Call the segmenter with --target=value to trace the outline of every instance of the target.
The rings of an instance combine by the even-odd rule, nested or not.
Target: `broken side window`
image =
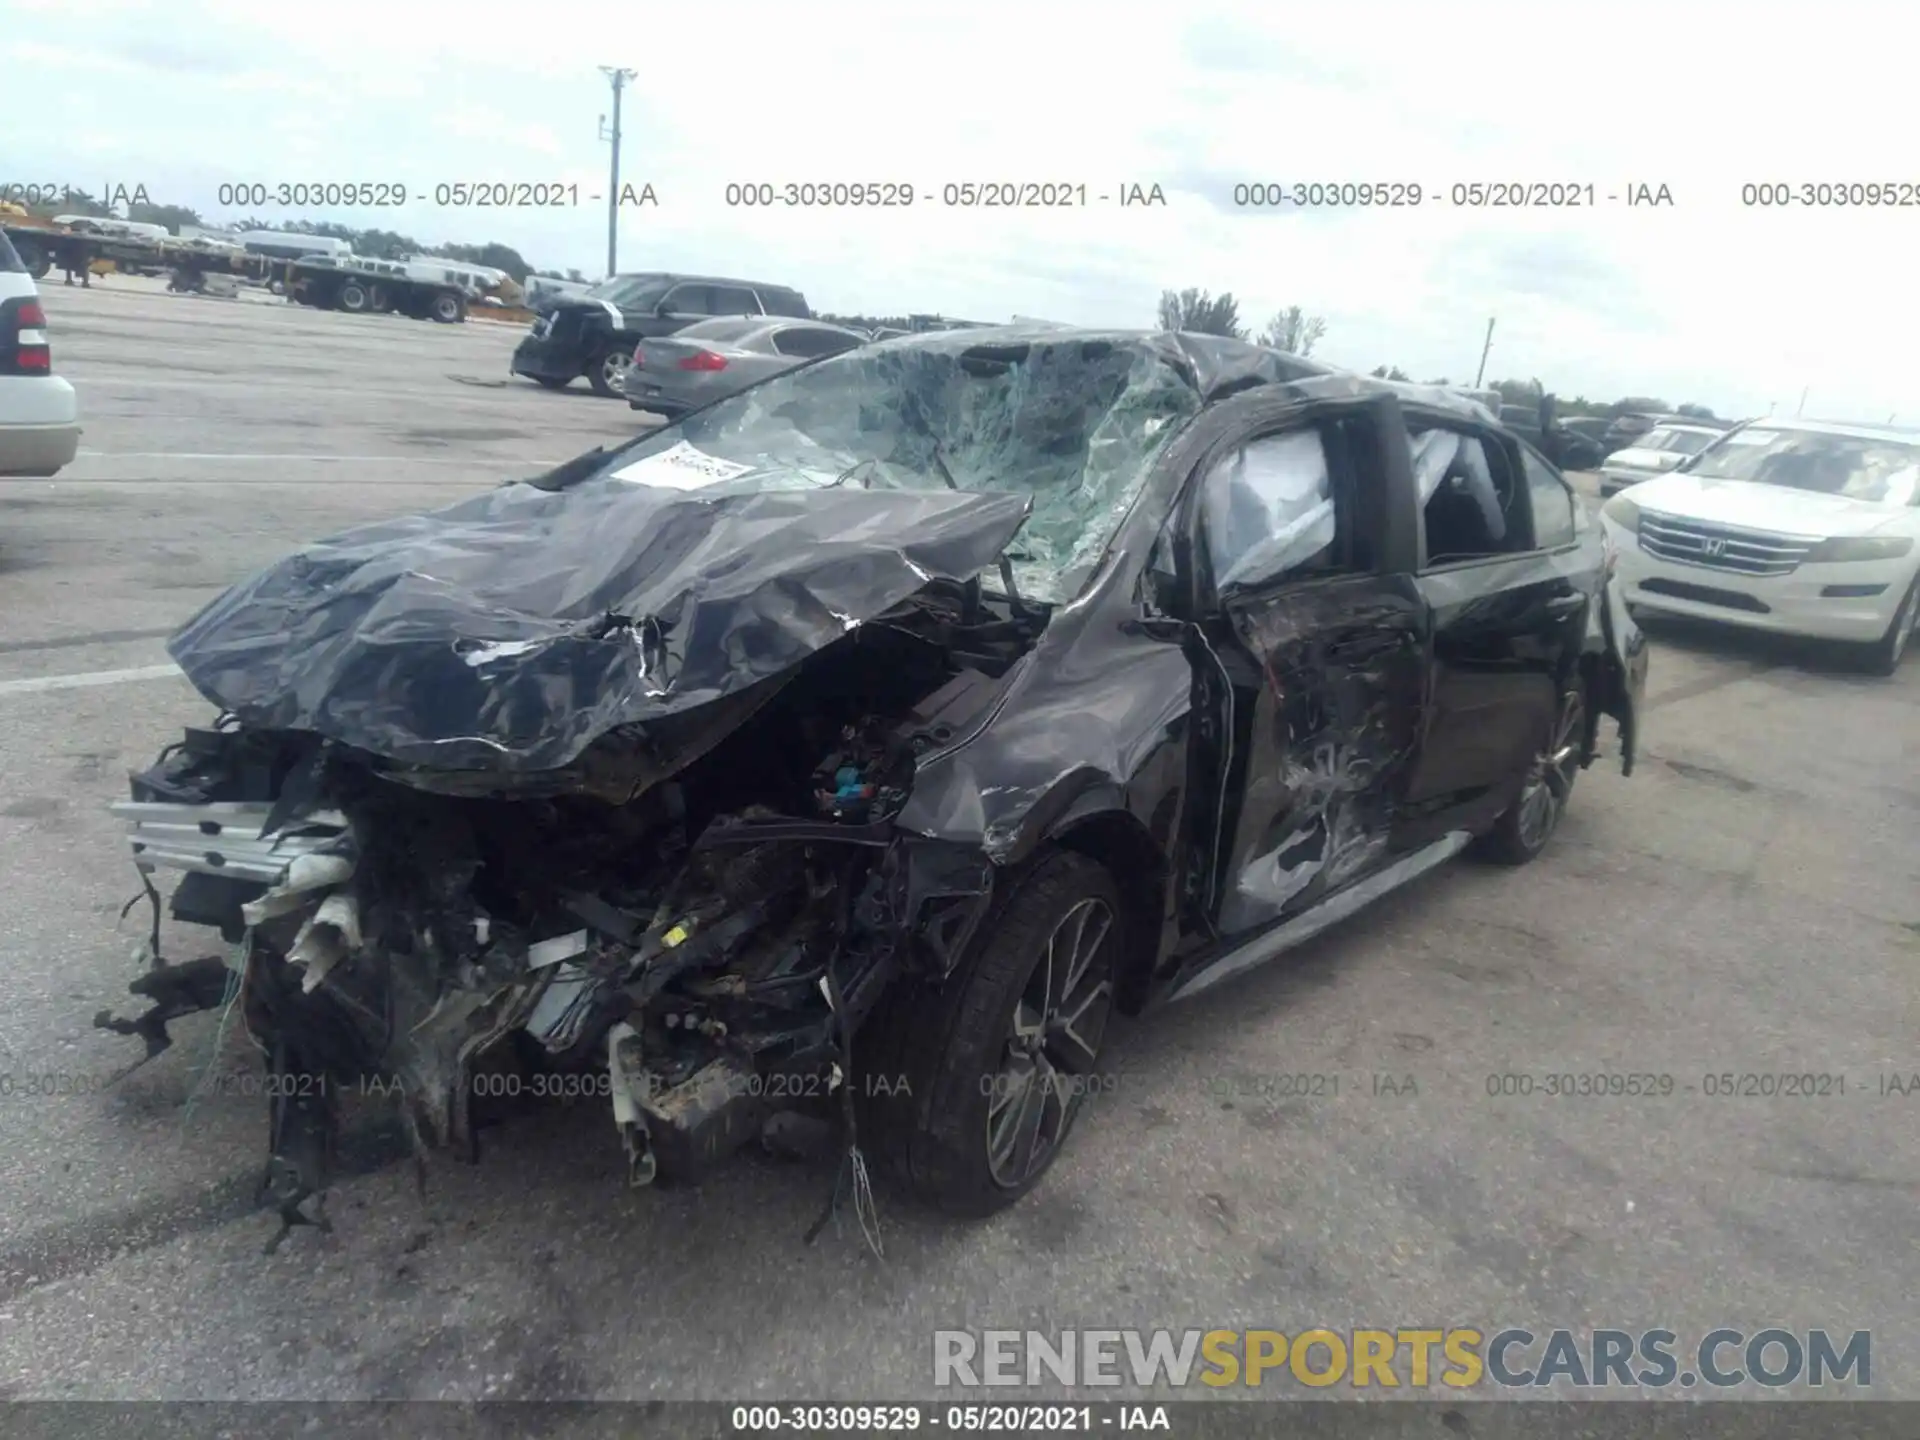
[[[1528,527],[1520,522],[1521,484],[1507,451],[1476,436],[1434,426],[1411,435],[1413,466],[1422,503],[1428,565],[1441,565],[1523,550],[1527,545]]]
[[[1223,457],[1208,474],[1205,491],[1209,550],[1217,588],[1274,579],[1297,569],[1315,568],[1331,560],[1336,533],[1336,513],[1327,453],[1320,431],[1310,429],[1256,438]]]
[[[1571,544],[1576,537],[1575,504],[1573,494],[1561,477],[1540,457],[1524,446],[1521,455],[1530,499],[1535,549],[1548,550]]]

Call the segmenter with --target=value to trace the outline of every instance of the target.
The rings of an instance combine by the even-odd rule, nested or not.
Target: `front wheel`
[[[1482,857],[1500,864],[1518,866],[1533,860],[1546,848],[1562,817],[1581,766],[1581,751],[1586,721],[1586,698],[1582,681],[1563,695],[1545,744],[1532,759],[1518,795],[1489,832],[1478,840],[1475,848]]]
[[[1122,947],[1123,906],[1109,871],[1082,855],[1061,851],[1042,859],[998,902],[960,964],[940,985],[905,979],[864,1031],[863,1130],[888,1171],[921,1201],[952,1214],[979,1217],[995,1213],[1031,1190],[1058,1158],[1086,1095],[1099,1086],[1095,1071],[1112,1009]]]
[[[439,323],[448,324],[461,322],[465,317],[465,305],[457,295],[446,293],[438,293],[433,299],[430,306],[431,319]]]
[[[1920,575],[1907,591],[1886,632],[1878,642],[1866,647],[1862,658],[1866,669],[1875,675],[1890,676],[1897,671],[1916,631],[1916,623],[1920,618]]]
[[[340,309],[349,313],[364,313],[372,307],[372,297],[368,289],[355,282],[349,282],[340,289],[337,302]]]

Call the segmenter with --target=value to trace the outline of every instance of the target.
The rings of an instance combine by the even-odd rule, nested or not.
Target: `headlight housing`
[[[1602,514],[1616,525],[1630,533],[1638,534],[1641,513],[1639,506],[1622,493],[1610,498],[1601,508]]]
[[[1852,563],[1900,559],[1914,549],[1914,539],[1903,536],[1862,536],[1858,537],[1836,537],[1820,541],[1808,554],[1806,563]]]

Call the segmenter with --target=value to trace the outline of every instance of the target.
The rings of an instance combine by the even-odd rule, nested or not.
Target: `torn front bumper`
[[[352,841],[347,818],[337,811],[319,811],[303,817],[297,833],[265,833],[274,808],[268,803],[239,802],[182,804],[129,801],[110,805],[111,814],[129,823],[129,842],[137,867],[148,876],[161,867],[237,880],[270,887],[282,885],[297,862],[337,853]]]

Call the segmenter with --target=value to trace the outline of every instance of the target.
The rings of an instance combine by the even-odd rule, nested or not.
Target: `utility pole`
[[[1810,387],[1804,387],[1802,393],[1799,403],[1796,409],[1796,418],[1803,416],[1805,404]]]
[[[617,273],[617,234],[620,179],[621,113],[623,90],[627,81],[637,77],[637,72],[631,69],[602,66],[601,70],[609,78],[612,89],[612,115],[610,127],[605,116],[601,117],[601,139],[611,143],[608,228],[607,269],[608,278]]]
[[[1490,317],[1474,386],[1477,390],[1482,385],[1495,324],[1495,318]]]

